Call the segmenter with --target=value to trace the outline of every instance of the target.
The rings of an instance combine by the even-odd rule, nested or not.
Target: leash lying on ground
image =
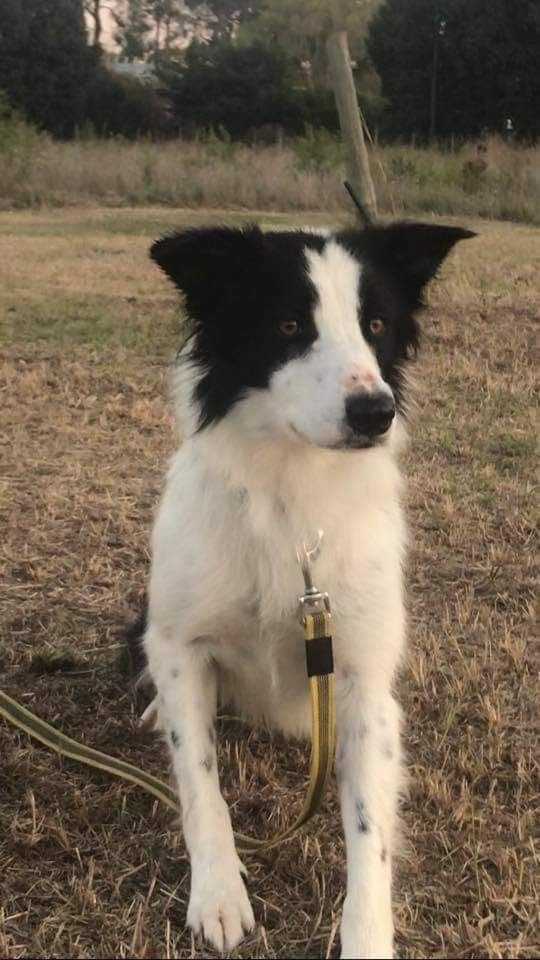
[[[330,607],[328,595],[317,590],[312,581],[310,565],[318,553],[322,537],[321,532],[316,547],[309,551],[304,547],[298,551],[298,558],[302,567],[306,590],[300,599],[301,617],[305,633],[306,667],[310,685],[312,724],[312,740],[309,784],[301,811],[290,827],[266,840],[234,833],[239,852],[247,853],[272,848],[290,837],[311,818],[320,806],[333,765],[335,733],[334,708],[334,682]],[[131,764],[106,754],[74,740],[41,719],[0,690],[0,716],[59,754],[111,774],[139,786],[178,813],[180,809],[175,791],[161,780]]]

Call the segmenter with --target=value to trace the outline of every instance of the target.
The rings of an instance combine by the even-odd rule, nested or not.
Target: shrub
[[[251,130],[270,124],[280,125],[286,132],[301,132],[303,124],[301,96],[295,82],[295,68],[291,60],[278,49],[271,49],[259,43],[248,46],[234,46],[227,43],[215,42],[204,45],[193,43],[181,59],[158,61],[157,66],[160,79],[171,100],[178,129],[183,135],[192,136],[202,130],[218,130],[221,126],[234,139],[245,139]]]
[[[0,177],[1,181],[0,198],[0,207],[12,203],[25,206],[32,203],[35,164],[39,161],[40,154],[50,142],[48,136],[40,132],[32,125],[26,121],[22,114],[11,107],[4,92],[0,90]]]
[[[86,86],[95,70],[96,52],[87,46],[82,0],[2,0],[0,22],[0,87],[6,91],[11,104],[22,111],[29,120],[58,137],[69,137],[84,120],[84,105]]]
[[[338,214],[354,212],[343,187],[344,167],[341,143],[325,131],[311,130],[304,137],[273,146],[247,146],[217,132],[189,141],[178,140],[156,143],[146,138],[130,142],[122,138],[80,139],[73,142],[56,142],[32,129],[19,118],[0,121],[9,132],[0,151],[0,206],[61,205],[95,203],[109,206],[159,204],[190,208],[222,209],[323,211],[330,221]],[[425,215],[502,218],[540,224],[540,148],[525,148],[492,140],[487,147],[487,167],[474,193],[464,190],[463,167],[474,154],[474,146],[465,144],[459,151],[424,150],[409,146],[374,148],[370,154],[380,213],[398,217]]]
[[[131,139],[141,135],[162,136],[172,132],[171,108],[165,97],[150,85],[128,77],[116,76],[100,64],[87,88],[85,116],[95,132],[101,136],[118,135]]]
[[[336,136],[324,128],[314,128],[308,125],[304,136],[295,138],[291,142],[291,147],[296,157],[299,170],[330,170],[338,168],[344,161],[344,148],[341,140]]]

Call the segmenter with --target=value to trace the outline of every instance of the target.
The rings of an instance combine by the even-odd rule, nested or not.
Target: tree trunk
[[[347,167],[348,177],[360,202],[367,215],[363,219],[374,221],[377,216],[376,197],[369,167],[369,162],[360,115],[350,58],[346,30],[331,33],[327,41],[327,50],[331,80],[339,116],[341,130],[347,153]]]
[[[100,43],[102,30],[101,13],[101,0],[92,0],[85,5],[86,10],[92,18],[93,22],[93,32],[92,45],[97,49],[100,47]]]

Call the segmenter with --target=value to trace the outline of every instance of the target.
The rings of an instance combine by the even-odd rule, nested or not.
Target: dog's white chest
[[[293,474],[289,462],[271,475],[268,485],[257,464],[245,470],[238,483],[228,483],[188,446],[175,459],[155,528],[151,591],[151,613],[175,644],[197,644],[217,666],[223,695],[244,713],[296,733],[309,730],[309,691],[305,671],[303,633],[298,614],[298,603],[305,586],[295,550],[302,542],[313,543],[319,528],[324,530],[323,550],[313,570],[316,586],[330,594],[334,612],[336,661],[339,668],[354,659],[364,660],[367,671],[374,667],[369,658],[384,660],[381,652],[392,605],[399,611],[401,597],[399,559],[402,538],[401,519],[391,463],[370,457],[375,469],[358,472],[345,466],[330,477],[324,463],[304,464]]]
[[[235,515],[230,515],[231,528],[241,532],[243,547],[227,559],[229,592],[219,590],[214,611],[215,627],[206,641],[209,652],[218,668],[222,700],[230,702],[244,715],[294,734],[307,734],[309,730],[309,688],[305,670],[303,633],[298,614],[298,601],[303,589],[303,580],[296,558],[292,525],[283,501],[251,497],[242,490]]]

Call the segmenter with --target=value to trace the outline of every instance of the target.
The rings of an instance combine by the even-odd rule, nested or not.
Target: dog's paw
[[[255,923],[253,912],[247,894],[238,863],[218,864],[215,861],[210,865],[193,869],[191,892],[187,915],[187,925],[197,934],[202,934],[205,940],[221,953],[228,952],[235,948],[243,938],[244,934],[252,930]]]

